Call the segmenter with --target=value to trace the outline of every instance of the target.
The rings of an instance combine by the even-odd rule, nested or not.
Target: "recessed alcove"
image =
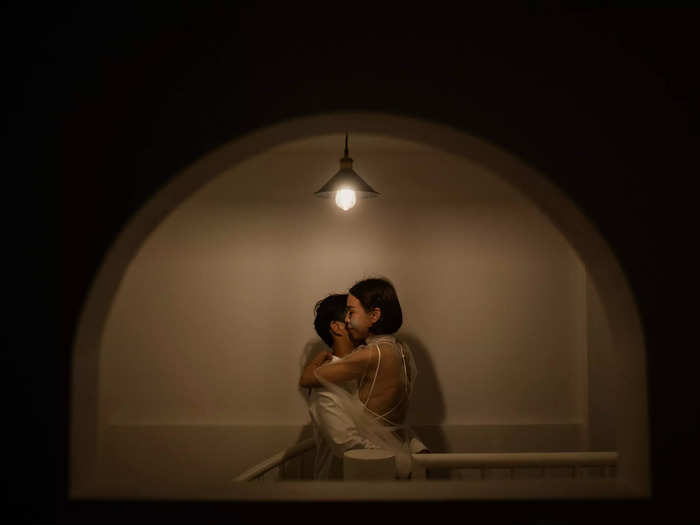
[[[441,124],[376,113],[348,113],[306,117],[263,128],[224,145],[175,176],[128,223],[106,257],[83,310],[74,347],[71,416],[71,496],[108,498],[245,499],[309,499],[338,497],[332,483],[305,482],[310,492],[289,481],[257,493],[254,488],[231,485],[231,479],[249,466],[310,435],[304,397],[297,384],[301,362],[322,345],[313,328],[313,304],[328,293],[343,292],[362,277],[382,275],[394,282],[404,311],[404,324],[398,333],[413,349],[420,372],[408,420],[434,452],[527,452],[620,451],[615,480],[573,480],[555,489],[544,480],[494,478],[482,486],[465,475],[442,482],[433,494],[453,498],[498,497],[497,483],[511,484],[499,494],[507,498],[516,488],[533,497],[642,496],[649,494],[648,434],[644,345],[636,307],[622,270],[602,237],[568,198],[525,162],[484,141]],[[355,170],[383,196],[363,202],[346,212],[312,195],[337,169],[346,130],[350,131],[349,147]],[[420,500],[416,489],[387,486],[377,493]],[[362,497],[361,486],[349,497]]]

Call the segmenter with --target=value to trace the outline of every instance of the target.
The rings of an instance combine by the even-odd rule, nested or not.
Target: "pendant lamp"
[[[381,195],[371,188],[352,168],[352,160],[348,155],[348,135],[346,131],[344,157],[340,161],[340,170],[324,185],[315,194],[317,197],[326,198],[334,197],[336,205],[345,211],[351,209],[356,203],[358,198],[361,199],[373,198]]]

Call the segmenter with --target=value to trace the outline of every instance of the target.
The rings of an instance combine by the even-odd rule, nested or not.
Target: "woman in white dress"
[[[303,372],[300,385],[306,387],[322,386],[335,393],[345,410],[353,420],[358,431],[379,448],[390,450],[395,455],[398,475],[402,478],[409,477],[412,453],[428,451],[405,423],[405,419],[417,372],[413,357],[407,344],[396,339],[394,334],[402,325],[402,312],[394,286],[386,279],[372,278],[358,282],[349,290],[346,307],[346,329],[355,343],[365,341],[355,349],[349,348],[346,357],[333,362],[316,360],[308,365]],[[358,381],[358,389],[352,394],[340,386],[354,380]]]

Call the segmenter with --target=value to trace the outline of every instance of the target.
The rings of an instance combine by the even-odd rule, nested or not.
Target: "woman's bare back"
[[[408,398],[405,387],[406,383],[404,375],[408,374],[408,370],[404,365],[399,345],[385,342],[371,344],[367,349],[370,353],[369,365],[365,374],[358,385],[358,397],[368,409],[378,415],[384,415],[389,422],[379,417],[379,421],[389,424],[402,424],[405,418]],[[408,381],[412,380],[409,375]]]

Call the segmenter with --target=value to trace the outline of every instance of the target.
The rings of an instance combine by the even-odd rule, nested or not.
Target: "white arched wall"
[[[485,173],[494,174],[506,181],[499,188],[512,200],[517,200],[518,191],[537,207],[554,226],[555,235],[545,234],[547,246],[539,247],[554,252],[560,250],[560,256],[572,261],[569,270],[552,274],[553,278],[563,279],[561,285],[572,293],[562,296],[560,300],[573,302],[577,294],[584,299],[576,303],[583,306],[589,319],[588,327],[576,326],[576,319],[569,319],[570,325],[558,332],[559,338],[552,336],[551,343],[555,346],[565,346],[566,333],[581,333],[583,338],[573,337],[574,341],[584,341],[593,334],[605,334],[606,330],[591,330],[591,325],[610,327],[610,342],[605,335],[594,346],[601,357],[597,358],[600,363],[606,357],[610,366],[607,373],[596,367],[596,374],[610,374],[609,370],[625,370],[625,374],[616,373],[614,379],[616,387],[615,395],[625,421],[618,425],[617,444],[622,456],[618,474],[618,484],[638,494],[648,493],[648,468],[645,373],[643,342],[634,304],[624,277],[610,250],[600,236],[574,206],[543,177],[518,160],[484,142],[444,126],[393,116],[373,114],[333,114],[289,121],[251,134],[217,150],[183,172],[149,202],[129,223],[109,253],[92,289],[81,319],[75,346],[73,375],[71,486],[73,495],[99,493],[100,477],[98,446],[100,431],[115,423],[132,424],[159,422],[173,425],[193,423],[206,423],[210,425],[224,425],[227,419],[216,420],[223,412],[206,414],[206,399],[188,411],[182,404],[196,396],[193,391],[180,400],[177,408],[168,412],[167,403],[157,404],[158,384],[149,386],[148,381],[137,377],[139,367],[132,367],[139,354],[146,360],[139,368],[147,368],[148,355],[133,353],[127,341],[118,342],[118,333],[135,333],[123,328],[129,317],[124,307],[129,304],[120,298],[120,291],[124,297],[124,283],[131,282],[132,294],[139,288],[134,286],[134,277],[128,278],[129,269],[145,266],[137,261],[154,260],[154,250],[165,249],[164,255],[169,255],[161,234],[159,243],[158,231],[167,231],[166,225],[181,218],[181,224],[170,231],[182,231],[182,226],[191,223],[193,217],[201,216],[206,208],[192,209],[192,203],[203,202],[202,195],[208,193],[211,205],[212,198],[242,206],[253,202],[264,188],[250,180],[241,186],[241,191],[220,197],[226,186],[217,187],[214,178],[225,179],[221,175],[241,167],[268,151],[284,151],[284,144],[306,138],[337,133],[341,130],[350,129],[358,136],[367,135],[383,136],[422,145],[426,148],[443,152],[446,158],[451,156],[473,163],[474,170],[483,169]],[[490,423],[517,423],[520,415],[522,422],[546,423],[548,416],[550,423],[566,421],[568,416],[587,426],[589,420],[588,408],[613,393],[592,392],[589,400],[587,377],[576,373],[586,369],[579,360],[588,356],[586,349],[578,349],[565,354],[571,365],[552,367],[543,387],[526,389],[513,383],[512,391],[522,390],[521,395],[500,405],[484,400],[482,406],[489,406],[489,412],[475,415],[473,422]],[[372,273],[375,268],[387,268],[386,275],[394,279],[404,304],[417,305],[420,301],[412,301],[409,287],[400,285],[409,278],[398,274],[399,265],[390,266],[386,261],[379,261],[370,257],[356,257],[347,269],[350,274],[353,268]],[[408,309],[405,336],[420,346],[422,338],[427,338],[431,344],[426,344],[428,353],[434,352],[431,345],[442,334],[426,332],[427,325],[421,329],[420,321],[430,313]],[[392,201],[391,191],[381,202],[385,220],[401,220],[401,216],[388,211],[405,209],[412,197],[424,192],[426,188],[411,188],[410,179],[404,179],[401,198]],[[453,393],[455,381],[445,377],[444,372],[437,370],[447,407],[443,412],[443,423],[467,422],[470,415],[459,412],[457,403],[449,400],[459,393]],[[310,298],[318,298],[331,291],[343,291],[362,275],[349,275],[344,279],[333,281],[331,276],[319,276],[320,290],[295,290],[302,298],[307,291]],[[300,187],[287,191],[271,190],[267,192],[265,205],[280,206],[290,198],[289,192],[307,193],[307,186],[325,182],[312,179],[300,183]],[[445,210],[456,210],[455,205],[476,208],[479,201],[479,188],[474,188],[471,203],[465,204],[463,197],[456,196],[453,202],[445,201],[433,211],[449,215]],[[275,418],[287,418],[293,424],[302,414],[298,413],[299,396],[294,396],[279,415],[266,414]],[[537,397],[551,400],[556,391],[545,389],[558,383],[568,390],[565,394],[560,393],[560,404],[548,402],[544,410],[538,410]],[[242,326],[224,335],[246,343],[254,353],[259,351],[252,342],[256,339],[245,333]],[[503,234],[494,223],[484,219],[487,215],[472,214],[471,220],[480,220],[486,228],[491,228],[491,237]],[[305,319],[300,307],[295,314],[304,317],[276,321],[287,329],[304,324]],[[410,246],[412,233],[421,231],[420,226],[406,217],[405,222],[413,224],[399,244]],[[230,396],[229,417],[245,411],[245,404],[236,407],[235,400],[240,398],[240,391],[237,396]],[[252,420],[259,411],[256,405],[256,411],[249,411],[247,423],[266,423]],[[104,349],[106,340],[114,346],[101,357],[98,349]],[[128,381],[132,397],[126,396],[120,386]],[[421,411],[417,409],[414,424],[435,422],[420,419]],[[118,496],[113,487],[103,490],[102,494],[113,497]],[[199,320],[199,333],[206,334],[205,317]],[[549,302],[550,310],[543,313],[550,316],[556,312],[556,302]],[[549,357],[546,353],[536,354],[542,359],[562,357],[550,351]],[[478,388],[471,388],[474,393],[484,392],[489,385],[487,381]],[[259,231],[270,231],[270,223],[258,223]],[[508,404],[520,399],[520,405],[508,413]],[[337,154],[331,153],[330,173],[335,167]],[[427,287],[416,294],[425,298],[433,287]],[[162,326],[168,315],[154,321],[154,326]],[[439,232],[434,235],[449,241],[449,233]],[[387,187],[397,188],[397,181],[385,181]],[[290,215],[294,218],[304,214],[300,208]],[[109,323],[118,316],[120,329],[115,330],[115,323]],[[557,318],[557,326],[568,323],[565,318]],[[280,446],[288,444],[289,436],[281,438]],[[571,246],[575,251],[567,256],[565,246]],[[322,287],[328,282],[338,282],[338,286]],[[171,303],[181,304],[184,296],[180,296]],[[121,344],[123,360],[116,359]],[[160,297],[164,296],[162,288],[153,291]],[[124,434],[111,439],[123,440],[129,437]],[[239,318],[246,313],[242,310],[231,318]],[[281,298],[285,309],[293,305]],[[572,372],[567,382],[565,377],[555,376]],[[439,191],[427,189],[437,199]],[[320,173],[328,173],[330,168],[323,166]],[[446,219],[442,224],[457,223],[452,219]],[[438,355],[435,368],[440,369],[441,363]],[[155,305],[150,306],[151,311],[162,311]],[[613,348],[614,352],[605,352],[605,345]],[[357,222],[354,227],[365,228],[365,224]],[[358,159],[355,167],[364,174],[358,164],[363,161]],[[275,267],[270,267],[269,275],[275,275]],[[139,399],[147,399],[151,403],[138,403]],[[279,285],[284,281],[277,270]],[[152,353],[156,354],[164,349],[154,348]],[[488,318],[487,314],[480,322],[482,326]],[[378,221],[382,219],[378,216],[367,219]],[[109,459],[104,457],[107,452],[104,448],[101,460]],[[211,362],[207,366],[215,368],[218,364]],[[320,205],[326,201],[315,201],[313,205]],[[149,300],[147,292],[140,300]],[[507,345],[506,338],[501,338],[501,344]],[[211,240],[218,243],[216,236],[212,234]],[[367,166],[368,154],[362,158]],[[163,377],[168,382],[167,368]],[[492,191],[495,186],[491,184],[487,191]],[[366,246],[364,251],[371,251],[371,246]],[[187,381],[182,390],[187,393]],[[586,448],[587,443],[581,443],[582,450]],[[144,491],[143,495],[147,497],[152,493]],[[351,138],[351,157],[354,143]],[[400,158],[402,152],[397,152],[395,157]],[[253,382],[246,389],[255,388]],[[303,218],[308,223],[313,217]],[[610,384],[609,378],[601,384]],[[200,421],[192,420],[198,414]],[[236,498],[235,490],[229,496]],[[152,394],[150,398],[145,397],[144,393]],[[610,361],[612,355],[618,362]],[[528,391],[533,392],[528,401]],[[190,229],[194,230],[199,226],[193,225]],[[168,392],[164,386],[160,392]],[[270,439],[274,451],[274,439]],[[188,204],[191,212],[187,217]],[[480,343],[489,343],[487,338]],[[478,336],[472,343],[479,342]],[[469,358],[479,357],[476,353]],[[477,380],[478,374],[470,379]],[[585,272],[580,263],[585,264]],[[480,314],[476,309],[472,314]],[[472,403],[472,408],[480,405]],[[245,417],[237,423],[245,422]],[[512,380],[518,378],[511,374]],[[276,406],[274,401],[269,406]],[[484,238],[490,237],[486,232]],[[196,384],[190,386],[196,389]]]

